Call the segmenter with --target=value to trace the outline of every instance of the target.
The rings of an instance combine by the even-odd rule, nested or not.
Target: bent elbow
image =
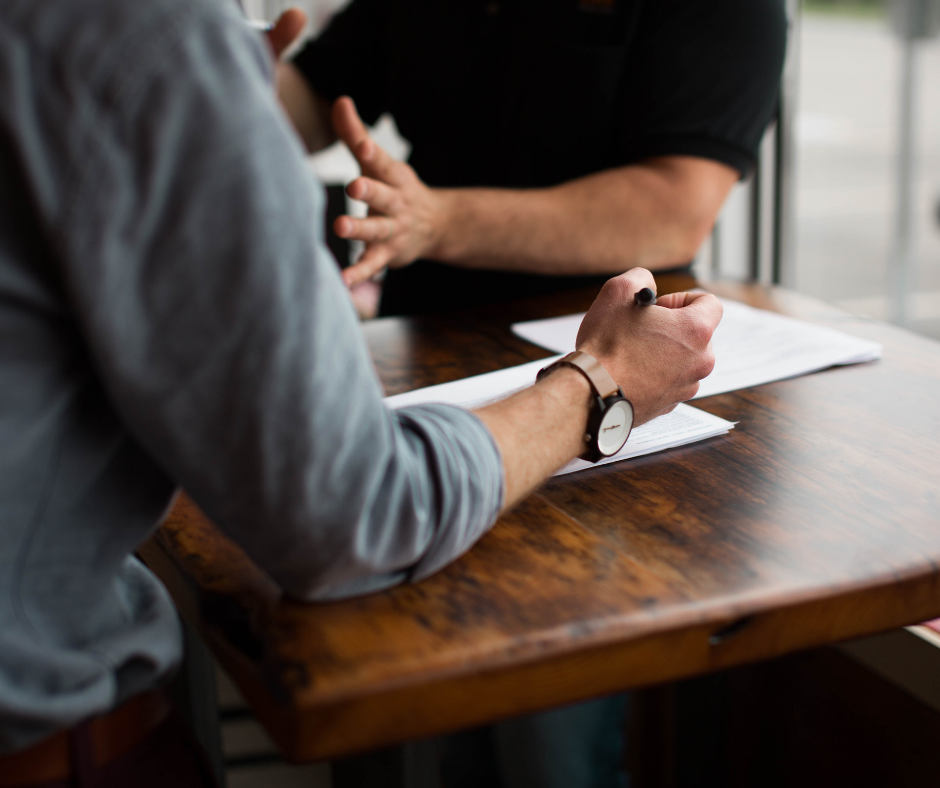
[[[712,233],[716,222],[716,216],[709,212],[691,211],[689,215],[685,216],[675,235],[677,246],[676,257],[684,261],[690,261],[694,259],[704,243]]]

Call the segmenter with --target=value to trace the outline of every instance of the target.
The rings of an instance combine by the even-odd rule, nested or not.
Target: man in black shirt
[[[361,161],[364,176],[350,184],[349,194],[370,204],[370,219],[339,218],[335,226],[339,235],[368,242],[364,258],[344,273],[348,283],[362,281],[388,265],[382,314],[409,314],[497,301],[598,282],[637,264],[658,271],[687,263],[707,235],[729,190],[753,165],[762,133],[773,112],[784,54],[786,23],[782,0],[448,0],[356,0],[282,72],[282,97],[312,151],[341,136]],[[330,105],[342,95],[350,95],[367,123],[388,110],[414,148],[408,165],[392,161],[371,142],[350,101]]]

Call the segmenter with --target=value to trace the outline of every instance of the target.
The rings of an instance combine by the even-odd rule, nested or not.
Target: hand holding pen
[[[714,356],[710,341],[722,313],[721,304],[715,296],[703,293],[671,293],[656,300],[656,284],[650,271],[636,268],[606,282],[580,326],[575,346],[597,359],[621,387],[634,406],[636,425],[674,409],[675,403],[693,398],[698,390],[698,382],[713,370]],[[656,308],[648,308],[656,301]]]

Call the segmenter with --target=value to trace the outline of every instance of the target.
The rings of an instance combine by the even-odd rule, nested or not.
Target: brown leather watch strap
[[[574,351],[548,367],[540,373],[540,377],[558,366],[571,366],[579,370],[588,379],[598,396],[604,399],[619,392],[619,388],[610,375],[597,359],[583,351]]]

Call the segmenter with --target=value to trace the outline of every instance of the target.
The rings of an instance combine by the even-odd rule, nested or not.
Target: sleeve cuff
[[[722,140],[701,136],[682,135],[657,138],[642,144],[630,157],[633,161],[660,156],[679,155],[694,156],[713,160],[727,165],[737,170],[742,180],[748,176],[756,164],[755,156],[752,152]]]
[[[435,469],[439,511],[437,531],[431,545],[419,562],[411,568],[408,579],[411,583],[423,580],[448,565],[468,550],[493,524],[502,508],[505,494],[502,457],[494,438],[480,419],[469,411],[449,405],[430,404],[401,409],[398,414],[406,425],[424,437]]]

